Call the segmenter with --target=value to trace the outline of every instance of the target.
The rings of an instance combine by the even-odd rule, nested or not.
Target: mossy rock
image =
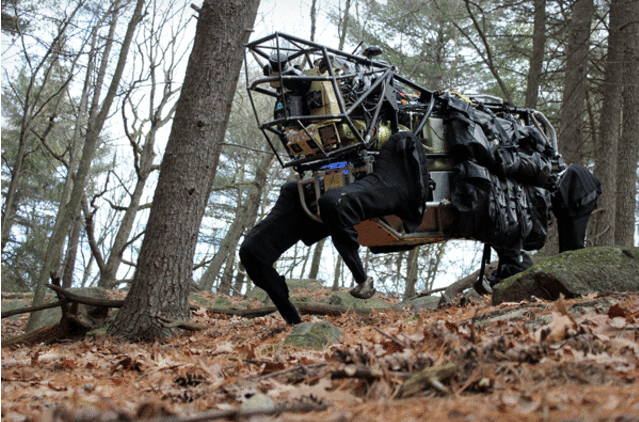
[[[316,323],[306,322],[296,325],[286,339],[284,343],[286,345],[302,348],[308,348],[320,350],[330,344],[339,340],[342,336],[341,330],[327,322]]]
[[[639,248],[612,246],[614,247],[597,247],[565,252],[545,259],[525,271],[503,281],[493,289],[492,302],[494,306],[503,302],[514,302],[530,299],[534,296],[546,300],[557,300],[562,293],[565,297],[572,298],[598,292],[639,292]]]
[[[377,309],[385,309],[390,308],[389,304],[379,299],[376,295],[369,299],[364,300],[355,298],[345,291],[339,291],[334,293],[329,297],[321,301],[336,306],[342,306],[352,308],[366,309],[370,308]]]
[[[31,301],[19,300],[15,300],[7,301],[3,300],[1,304],[1,311],[4,312],[30,307],[33,303]],[[13,316],[7,318],[9,319],[16,319],[20,317],[20,315],[15,315]]]
[[[289,291],[289,296],[296,294],[305,289],[318,289],[322,287],[324,283],[320,280],[314,279],[287,279],[286,281]],[[245,295],[247,299],[252,299],[265,304],[270,303],[267,295],[265,291],[259,287],[253,286],[253,288]],[[298,297],[293,300],[301,301]]]
[[[297,293],[301,290],[306,289],[318,289],[322,287],[324,283],[320,280],[314,279],[289,279],[286,281],[289,289],[289,294],[293,294]]]
[[[437,310],[441,298],[437,296],[423,296],[406,300],[397,305],[399,307],[409,307],[415,310]]]
[[[96,337],[102,335],[106,335],[107,333],[107,326],[99,328],[89,331],[86,335],[86,337]]]

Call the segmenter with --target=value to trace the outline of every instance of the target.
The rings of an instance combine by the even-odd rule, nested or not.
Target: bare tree
[[[532,109],[537,108],[539,88],[541,80],[543,68],[544,54],[546,39],[546,0],[533,0],[534,8],[533,42],[527,81],[525,106]]]
[[[141,21],[144,0],[138,0],[136,4],[120,49],[119,56],[107,93],[103,99],[96,95],[92,104],[83,148],[77,171],[73,179],[73,187],[70,193],[68,202],[61,204],[53,231],[50,237],[45,257],[37,283],[34,295],[34,305],[41,304],[45,294],[45,285],[52,271],[57,271],[61,261],[63,245],[67,235],[68,229],[85,193],[85,187],[92,163],[101,140],[100,135],[110,112],[111,106],[115,99],[125,66],[127,62],[128,53],[137,25]],[[104,78],[107,70],[108,58],[113,40],[112,38],[107,43],[103,56],[102,64],[98,74],[98,79]],[[40,312],[32,313],[27,326],[27,330],[33,329],[39,320]],[[114,16],[115,21],[117,9],[113,9]],[[112,25],[111,35],[116,27]]]
[[[185,320],[189,319],[188,298],[192,275],[193,259],[201,221],[214,180],[242,61],[242,46],[247,40],[257,14],[258,0],[239,2],[235,0],[205,0],[200,10],[195,38],[169,139],[160,170],[159,178],[131,289],[122,307],[109,329],[109,333],[133,340],[154,340],[171,334],[173,330],[162,324],[166,320]]]
[[[116,276],[124,251],[130,244],[134,222],[142,205],[141,202],[145,187],[152,172],[158,169],[159,165],[154,162],[156,156],[155,145],[158,132],[172,120],[175,109],[174,95],[180,90],[173,82],[176,69],[180,64],[184,53],[181,52],[180,37],[186,28],[184,21],[186,13],[178,12],[178,20],[172,15],[184,6],[153,0],[150,5],[151,19],[143,25],[135,43],[138,53],[135,57],[139,62],[139,71],[133,75],[135,79],[125,91],[120,109],[126,137],[131,145],[135,175],[135,183],[133,189],[125,189],[129,198],[127,207],[112,206],[123,214],[109,250],[107,259],[102,258],[100,250],[94,250],[100,273],[98,285],[105,288],[111,288],[118,284]],[[134,98],[139,97],[138,85],[144,85],[146,107]],[[146,109],[146,116],[140,113]]]
[[[637,210],[636,196],[637,192],[637,172],[639,152],[639,66],[636,65],[639,61],[639,1],[626,1],[623,13],[627,16],[627,23],[623,29],[625,44],[623,67],[623,74],[624,86],[622,96],[623,117],[622,122],[622,133],[619,144],[618,153],[617,176],[615,232],[615,245],[636,246],[634,239]]]
[[[567,163],[584,163],[585,154],[584,145],[585,141],[584,126],[586,110],[587,75],[589,67],[588,57],[591,26],[593,15],[593,0],[576,0],[573,5],[571,18],[568,27],[568,40],[566,48],[565,78],[564,82],[563,99],[560,112],[561,120],[558,132],[558,138],[560,151]]]
[[[24,174],[24,168],[25,160],[35,139],[40,138],[41,142],[46,142],[48,136],[54,126],[58,111],[57,107],[73,76],[73,68],[69,69],[69,73],[64,81],[53,81],[54,69],[60,66],[60,55],[65,49],[65,41],[76,16],[85,4],[79,1],[69,15],[63,18],[57,26],[55,36],[42,54],[38,55],[32,51],[30,43],[26,39],[28,34],[22,34],[19,25],[16,30],[20,36],[21,52],[27,67],[25,71],[28,82],[25,91],[18,94],[19,89],[9,82],[9,87],[21,101],[22,113],[19,132],[18,149],[13,161],[10,165],[10,177],[3,204],[1,227],[1,246],[3,251],[9,238],[20,199],[20,187]],[[49,123],[41,133],[36,132],[36,121],[48,117]]]
[[[600,133],[598,140],[595,167],[595,172],[601,183],[603,192],[599,199],[599,211],[595,217],[595,237],[594,244],[598,246],[609,246],[614,244],[615,240],[616,189],[617,165],[621,157],[618,156],[618,146],[621,129],[623,78],[623,58],[626,34],[623,29],[626,25],[625,0],[610,0],[608,44],[606,57],[604,82],[602,86],[603,108],[600,119]]]

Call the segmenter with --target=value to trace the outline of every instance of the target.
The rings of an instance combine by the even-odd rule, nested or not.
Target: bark
[[[622,246],[635,246],[635,227],[637,184],[637,172],[639,152],[639,66],[636,65],[639,61],[639,3],[635,0],[628,0],[625,4],[624,12],[627,17],[628,24],[623,28],[624,32],[625,47],[623,69],[624,88],[622,97],[623,103],[622,133],[619,144],[617,171],[617,191],[615,227],[615,244]]]
[[[585,141],[584,126],[586,110],[587,75],[589,66],[588,57],[590,34],[590,28],[593,16],[593,0],[576,0],[573,6],[571,19],[568,28],[568,43],[566,49],[567,55],[566,60],[563,99],[560,115],[561,122],[559,128],[558,135],[559,149],[564,159],[568,164],[573,163],[583,164],[585,155],[584,146]]]
[[[310,29],[310,41],[315,42],[316,29],[317,13],[317,0],[312,0],[310,11],[311,28]]]
[[[162,319],[188,320],[188,297],[192,274],[193,258],[201,222],[214,180],[243,57],[242,46],[253,26],[259,1],[219,0],[205,0],[200,10],[195,38],[173,124],[162,163],[157,186],[131,289],[122,308],[109,328],[109,333],[131,340],[153,341],[170,335],[174,330],[163,326]]]
[[[405,299],[413,297],[416,295],[416,285],[418,277],[418,268],[420,247],[416,247],[410,251],[407,260],[407,266],[408,270],[406,278],[405,288],[403,297]]]
[[[312,259],[308,277],[310,279],[317,279],[319,271],[321,260],[321,256],[325,245],[326,237],[317,243],[314,249],[313,257]]]
[[[543,66],[546,37],[545,33],[546,27],[546,0],[533,0],[535,12],[534,13],[534,22],[532,40],[533,42],[527,79],[525,107],[534,109],[537,107],[539,87],[541,82]]]
[[[628,0],[611,0],[610,7],[608,44],[604,82],[602,87],[603,101],[603,108],[600,119],[600,132],[595,165],[595,174],[601,182],[603,194],[599,196],[599,211],[596,215],[594,245],[599,246],[610,246],[614,244],[615,238],[616,192],[617,163],[619,159],[618,154],[618,146],[621,123],[621,117],[623,74],[624,34],[622,30],[625,24],[624,3]]]
[[[332,287],[332,291],[338,291],[339,287],[339,280],[340,278],[343,265],[343,260],[340,254],[338,256],[335,267],[334,276],[333,286]]]
[[[67,244],[67,249],[62,278],[62,288],[71,288],[73,281],[73,273],[74,271],[77,253],[82,226],[80,213],[78,213],[75,217],[72,225]]]
[[[341,20],[341,24],[339,29],[340,33],[338,48],[338,50],[343,50],[347,33],[348,31],[350,16],[350,9],[352,0],[346,0],[344,9],[344,13]]]

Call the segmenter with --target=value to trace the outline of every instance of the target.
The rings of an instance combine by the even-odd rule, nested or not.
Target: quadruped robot
[[[558,152],[555,129],[541,112],[508,104],[496,97],[485,95],[467,95],[429,90],[399,75],[391,64],[376,58],[383,52],[377,47],[366,48],[360,54],[348,53],[282,33],[276,33],[245,45],[246,84],[258,125],[281,165],[295,169],[301,203],[306,213],[314,220],[322,222],[317,201],[328,190],[346,185],[374,170],[377,151],[395,132],[408,131],[418,138],[426,152],[430,191],[421,223],[414,231],[406,232],[400,218],[394,215],[368,219],[356,225],[359,244],[376,253],[410,249],[418,245],[453,239],[474,239],[499,249],[532,250],[541,248],[545,242],[550,215],[552,194],[564,199],[568,206],[567,189],[561,190],[562,179],[567,167]],[[262,73],[254,77],[256,67],[262,69]],[[269,108],[259,96],[267,96]]]

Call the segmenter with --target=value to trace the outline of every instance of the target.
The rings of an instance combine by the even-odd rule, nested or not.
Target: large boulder
[[[496,305],[505,302],[511,302],[527,300],[534,296],[546,300],[556,300],[561,293],[566,297],[575,297],[597,292],[614,292],[639,291],[639,248],[613,246],[607,247],[588,248],[574,251],[570,251],[549,257],[531,267],[525,271],[503,281],[493,288],[492,303]]]
[[[313,289],[313,290],[321,288],[323,284],[321,280],[313,279],[287,279],[286,282],[291,296],[298,293],[302,290],[307,289]],[[256,286],[252,286],[251,290],[246,295],[246,299],[253,299],[266,304],[271,304],[267,294],[264,290]]]

